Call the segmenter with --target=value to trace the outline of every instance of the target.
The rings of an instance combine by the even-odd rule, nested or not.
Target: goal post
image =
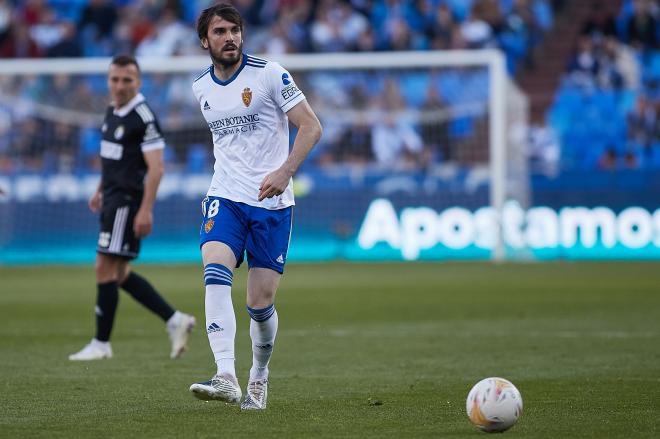
[[[291,71],[296,81],[305,85],[304,90],[330,136],[346,121],[363,120],[371,127],[381,116],[453,124],[462,141],[456,162],[476,171],[467,176],[468,185],[480,175],[487,179],[487,206],[480,206],[478,201],[469,202],[468,211],[489,206],[496,225],[487,250],[492,260],[501,261],[512,256],[503,239],[502,215],[506,201],[512,198],[525,205],[529,190],[526,175],[524,140],[511,140],[512,124],[526,129],[526,99],[508,77],[504,55],[497,49],[463,51],[301,54],[264,55]],[[49,78],[43,83],[51,85],[59,75],[68,76],[71,90],[83,83],[102,83],[110,62],[109,58],[74,58],[76,59],[0,60],[0,140],[3,114],[10,126],[27,114],[36,114],[39,118],[71,125],[90,136],[99,128],[103,103],[97,102],[94,111],[72,108],[68,102],[52,104],[44,91],[44,98],[25,92],[33,79]],[[148,101],[154,94],[163,107],[153,104],[166,129],[172,126],[173,135],[184,138],[185,148],[211,142],[198,139],[199,134],[180,134],[205,128],[199,112],[192,112],[189,100],[175,111],[167,107],[178,108],[179,100],[192,99],[189,82],[210,63],[208,57],[204,55],[170,58],[139,58],[140,67],[149,84]],[[447,110],[419,110],[420,97],[415,97],[414,77],[405,97],[417,100],[417,106],[377,113],[365,109],[343,89],[344,100],[329,106],[323,101],[332,99],[333,88],[314,93],[315,86],[330,78],[335,91],[346,81],[358,80],[368,88],[389,80],[404,82],[412,75],[436,71],[438,80],[458,96],[465,94],[484,95],[484,102],[457,99]],[[329,211],[318,219],[312,211],[306,216],[303,206],[310,201],[311,209],[343,209],[341,203],[326,199],[317,201],[301,200],[303,229],[314,230],[315,236],[309,240],[309,249],[315,247],[320,237],[334,234],[334,241],[323,255],[300,259],[351,258],[357,253],[353,245],[360,219],[340,217],[327,220],[335,214]],[[25,178],[34,176],[31,170],[27,175],[0,176],[0,182],[9,187],[9,201],[0,199],[0,209],[4,209],[0,222],[10,222],[6,230],[21,228],[19,215],[7,209],[18,209],[13,204],[37,202],[39,183],[34,183],[32,198],[28,195],[30,184]],[[162,197],[197,198],[205,189],[204,177],[180,176],[175,172],[161,187]],[[78,186],[61,176],[60,181],[69,182],[59,191],[46,187],[51,180],[42,180],[41,191],[56,192],[50,199],[81,203],[88,194],[91,180],[87,175],[77,180]],[[433,175],[434,183],[448,184],[445,176],[455,161],[445,160],[442,165],[426,171],[419,188],[427,188]],[[368,165],[363,169],[351,165],[345,175],[350,179],[357,175],[366,183],[374,166]],[[303,172],[298,187],[314,185],[314,178]],[[14,237],[0,231],[0,245],[16,243]],[[453,194],[442,206],[460,205],[461,194]],[[452,257],[450,253],[430,254],[429,259]],[[379,188],[396,185],[392,180],[385,182],[379,180]],[[374,259],[387,259],[393,254],[387,250]],[[87,218],[83,228],[94,229],[94,223]],[[173,217],[168,231],[175,231],[177,218]],[[486,78],[486,90],[478,90],[484,84],[475,77]],[[401,200],[397,207],[414,207]],[[461,133],[463,118],[469,127]],[[449,72],[453,82],[445,80],[445,72]],[[350,188],[345,192],[359,198]],[[351,77],[345,77],[346,72],[357,72]],[[373,94],[386,93],[381,88]],[[315,219],[324,225],[317,228]],[[307,190],[296,190],[304,196]],[[355,259],[371,259],[358,255]],[[20,236],[29,236],[25,229]],[[407,202],[416,203],[413,196]],[[405,237],[402,224],[401,239]],[[430,81],[426,76],[419,81]]]

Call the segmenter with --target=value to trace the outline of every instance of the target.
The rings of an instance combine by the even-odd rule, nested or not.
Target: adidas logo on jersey
[[[207,333],[218,332],[225,330],[216,323],[214,322],[210,325],[209,325],[207,329]]]
[[[283,255],[280,255],[276,260],[278,263],[283,264],[284,262],[284,260]]]
[[[210,110],[211,108],[209,104],[208,105],[208,101],[205,101],[203,108],[203,110]]]

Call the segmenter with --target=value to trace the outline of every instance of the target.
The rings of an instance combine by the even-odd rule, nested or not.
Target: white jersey
[[[206,69],[193,83],[193,90],[213,137],[215,163],[213,177],[207,195],[220,197],[254,206],[270,209],[281,209],[295,204],[291,180],[282,195],[258,201],[259,187],[265,176],[280,167],[289,155],[289,136],[287,112],[305,98],[287,71],[277,63],[243,54],[242,63],[234,75],[226,81],[221,80],[214,74],[213,65]]]

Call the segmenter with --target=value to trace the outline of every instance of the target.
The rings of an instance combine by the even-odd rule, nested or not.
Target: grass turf
[[[502,376],[512,380],[523,393],[524,415],[507,437],[574,437],[599,438],[658,437],[660,382],[660,265],[651,263],[572,263],[491,265],[478,263],[402,264],[329,264],[288,266],[277,299],[280,327],[271,369],[268,410],[243,413],[235,406],[195,400],[186,390],[193,381],[207,379],[215,370],[204,329],[201,267],[137,265],[136,270],[152,280],[174,306],[196,315],[199,323],[186,354],[179,361],[168,360],[169,344],[163,324],[122,293],[113,338],[113,360],[84,363],[69,362],[66,356],[82,347],[93,334],[94,279],[92,267],[58,267],[0,268],[0,437],[308,437],[321,438],[480,437],[465,415],[465,398],[472,384],[487,376]],[[243,387],[251,360],[247,314],[243,311],[246,274],[242,268],[235,277],[234,302],[238,310],[237,369]]]

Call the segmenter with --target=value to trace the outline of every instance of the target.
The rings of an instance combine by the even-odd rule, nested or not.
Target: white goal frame
[[[265,56],[294,71],[357,69],[398,68],[467,67],[483,66],[488,68],[490,85],[488,106],[489,118],[489,133],[490,205],[498,215],[497,239],[491,258],[495,261],[503,261],[505,257],[504,241],[502,236],[501,215],[507,196],[506,98],[507,80],[506,63],[503,53],[495,49],[476,50],[358,53],[304,54],[270,55]],[[78,74],[101,74],[106,72],[111,58],[59,58],[57,59],[22,59],[0,60],[0,75],[55,74],[59,73]],[[205,55],[170,58],[152,57],[138,59],[143,72],[195,73],[209,65],[209,58]]]

